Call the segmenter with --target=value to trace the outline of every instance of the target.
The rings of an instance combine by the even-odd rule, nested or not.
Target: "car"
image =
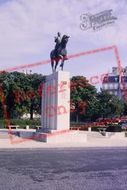
[[[122,130],[127,130],[127,120],[124,120],[120,122],[119,125],[120,125]]]

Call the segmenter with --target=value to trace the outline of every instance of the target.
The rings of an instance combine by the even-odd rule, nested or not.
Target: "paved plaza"
[[[18,150],[13,149],[0,151],[0,190],[57,190],[120,190],[127,190],[127,148],[102,148],[104,149],[96,148],[74,148],[70,149],[66,148],[57,148],[55,149],[23,149]]]

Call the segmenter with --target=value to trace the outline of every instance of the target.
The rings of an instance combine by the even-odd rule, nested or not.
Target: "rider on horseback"
[[[57,34],[57,37],[55,37],[55,40],[54,40],[56,44],[54,50],[55,48],[55,55],[61,57],[62,59],[62,55],[58,54],[58,49],[60,46],[62,38],[61,37],[61,33],[59,31]]]
[[[63,56],[60,54],[61,48],[60,49],[62,38],[61,39],[61,34],[59,31],[57,34],[57,37],[55,37],[55,40],[54,40],[56,44],[54,50],[55,48],[55,52],[56,58],[57,56],[60,57],[62,60]],[[66,61],[68,59],[66,55],[65,58]],[[64,37],[66,36],[65,34]]]
[[[61,65],[60,63],[61,70],[63,70],[64,62],[64,61],[68,59],[67,56],[67,51],[66,46],[68,42],[68,40],[70,37],[71,36],[63,35],[62,38],[60,32],[58,32],[57,35],[54,40],[56,44],[54,49],[52,50],[50,54],[51,62],[52,70],[53,72],[56,71],[57,66],[60,60],[61,60]]]
[[[57,37],[55,37],[55,40],[54,40],[56,44],[55,47],[55,49],[59,49],[58,48],[60,44],[62,39],[61,38],[61,33],[59,31],[57,34]]]

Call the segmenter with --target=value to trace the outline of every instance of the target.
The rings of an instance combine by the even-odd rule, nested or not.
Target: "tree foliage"
[[[78,123],[79,118],[81,115],[85,117],[87,113],[89,106],[91,106],[92,100],[93,97],[96,96],[96,92],[97,94],[95,87],[89,84],[86,78],[82,76],[75,76],[77,77],[72,77],[71,82],[71,100],[74,108],[73,111],[76,114],[72,114],[76,116],[76,120]]]
[[[81,76],[75,76],[77,77],[72,77],[71,82],[71,102],[73,106],[73,113],[71,113],[71,117],[72,121],[75,117],[75,121],[79,122],[79,118],[81,118],[82,121],[86,120],[90,120],[95,121],[97,118],[102,117],[109,117],[120,116],[124,111],[124,107],[123,102],[119,100],[116,96],[112,95],[107,92],[102,90],[99,92],[97,92],[96,88],[88,83],[88,82],[85,77]]]
[[[99,92],[97,96],[99,103],[99,109],[102,117],[113,117],[114,115],[116,116],[120,116],[124,111],[124,105],[122,101],[121,101],[114,95],[109,94],[107,91],[101,90],[101,92]]]
[[[44,81],[44,76],[37,74],[27,74],[16,72],[10,73],[4,72],[0,74],[0,84],[1,90],[4,94],[5,98],[5,102],[3,104],[5,104],[7,107],[7,112],[11,119],[12,118],[19,117],[25,113],[30,113],[30,116],[32,120],[33,118],[33,113],[40,113],[41,106],[41,94],[38,93],[39,88],[40,84]],[[1,115],[3,115],[2,107],[2,101],[1,104]]]
[[[45,80],[45,76],[36,73],[32,74],[26,74],[18,72],[14,72],[10,73],[6,72],[2,72],[0,75],[0,117],[4,117],[4,111],[6,107],[7,112],[11,118],[19,118],[25,113],[30,113],[30,119],[33,119],[33,113],[41,114],[41,107],[42,85]],[[98,92],[94,86],[90,85],[86,78],[82,76],[75,76],[71,78],[71,86],[70,84],[71,92],[71,120],[80,121],[92,120],[93,121],[100,117],[111,117],[118,116],[122,113],[127,111],[127,106],[123,106],[123,103],[115,96],[109,94],[105,91]],[[5,98],[4,101],[3,94]]]

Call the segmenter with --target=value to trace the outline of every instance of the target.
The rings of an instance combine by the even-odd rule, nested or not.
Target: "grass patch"
[[[22,128],[25,128],[27,124],[28,126],[29,124],[29,127],[34,129],[35,128],[37,127],[35,126],[41,126],[41,122],[40,119],[32,119],[34,120],[26,119],[11,119],[10,121],[10,125],[19,125],[21,129]],[[6,128],[6,124],[5,120],[1,119],[0,122],[0,128]]]

